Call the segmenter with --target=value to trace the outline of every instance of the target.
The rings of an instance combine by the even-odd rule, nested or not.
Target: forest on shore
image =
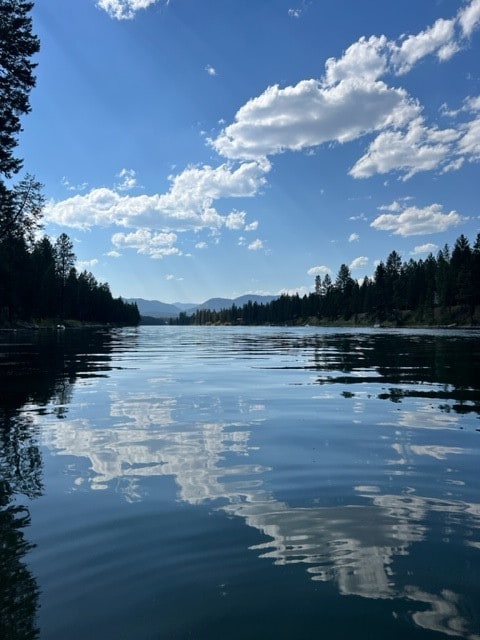
[[[32,20],[30,14],[34,2],[18,0],[5,0],[0,3],[0,309],[0,327],[16,326],[23,323],[62,322],[68,321],[136,325],[140,319],[137,306],[113,297],[107,283],[99,283],[91,273],[86,271],[78,273],[75,267],[76,258],[71,240],[64,232],[53,242],[46,236],[40,237],[45,200],[40,183],[28,173],[17,183],[11,181],[23,168],[23,160],[15,156],[19,134],[22,130],[20,117],[30,112],[29,94],[36,82],[32,58],[40,49],[39,37],[32,33]]]
[[[480,325],[480,233],[476,238],[472,247],[469,240],[462,233],[451,250],[447,244],[435,256],[430,253],[426,259],[403,261],[397,251],[392,251],[385,261],[380,262],[371,278],[366,277],[360,282],[352,278],[349,267],[345,264],[341,265],[335,280],[326,274],[323,279],[318,274],[315,279],[315,291],[302,297],[298,295],[283,295],[268,304],[248,303],[240,307],[235,306],[219,311],[200,309],[193,314],[181,313],[178,320],[172,320],[171,324],[237,324],[254,325],[277,324],[297,325],[308,324],[341,324],[364,325],[381,324],[393,326],[430,325],[450,325],[475,326]]]

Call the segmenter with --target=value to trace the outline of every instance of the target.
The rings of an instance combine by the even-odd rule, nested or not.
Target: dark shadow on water
[[[36,620],[40,590],[35,577],[29,569],[26,556],[34,546],[26,537],[30,521],[28,502],[42,495],[43,491],[42,471],[43,463],[34,422],[22,409],[27,404],[32,403],[41,407],[51,403],[56,405],[54,412],[58,418],[64,417],[75,382],[82,375],[101,375],[110,368],[110,355],[115,344],[115,334],[107,331],[80,331],[66,332],[42,331],[38,332],[12,332],[0,334],[0,639],[5,640],[28,640],[38,638],[40,633]]]

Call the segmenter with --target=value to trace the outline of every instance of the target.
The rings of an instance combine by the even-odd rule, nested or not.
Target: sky
[[[316,275],[336,277],[341,263],[347,264],[356,280],[373,274],[377,263],[395,249],[404,261],[424,259],[464,234],[473,245],[480,226],[480,0],[91,0],[37,0],[32,13],[34,31],[40,38],[41,52],[35,57],[37,84],[31,95],[32,112],[23,118],[18,150],[25,169],[43,183],[46,202],[43,231],[54,239],[64,231],[73,240],[79,270],[91,271],[99,282],[108,282],[115,296],[199,303],[216,296],[232,298],[247,293],[270,295],[312,292]]]

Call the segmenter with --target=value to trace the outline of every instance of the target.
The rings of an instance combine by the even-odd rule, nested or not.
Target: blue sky
[[[79,269],[87,268],[100,282],[108,281],[114,295],[199,303],[213,296],[233,297],[247,293],[311,292],[316,274],[336,276],[341,263],[348,264],[355,279],[372,274],[377,263],[395,248],[405,260],[423,258],[464,234],[472,241],[480,229],[480,0],[396,0],[168,0],[37,0],[33,13],[34,29],[41,41],[36,86],[31,95],[32,113],[24,118],[19,150],[25,167],[46,186],[45,232],[54,238],[64,231],[73,239]]]

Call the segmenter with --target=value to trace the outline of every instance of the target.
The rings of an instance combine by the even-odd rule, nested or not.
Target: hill
[[[246,294],[233,299],[227,298],[211,298],[201,304],[190,310],[192,313],[198,309],[208,309],[214,311],[219,311],[223,309],[230,309],[234,303],[237,307],[241,307],[249,302],[260,304],[266,304],[276,299],[278,296],[265,296],[250,294]]]
[[[166,303],[156,300],[148,300],[141,298],[130,298],[125,300],[131,303],[135,302],[136,303],[141,316],[149,316],[157,318],[175,318],[180,314],[181,310],[176,306],[172,304]]]
[[[218,311],[231,308],[233,304],[240,307],[249,302],[260,304],[266,304],[276,299],[276,296],[264,296],[252,294],[245,294],[234,299],[228,298],[212,298],[200,304],[192,303],[165,303],[158,300],[149,300],[141,298],[129,298],[125,301],[132,303],[136,303],[141,316],[148,316],[154,318],[173,318],[178,317],[181,312],[193,313],[198,309],[209,309],[213,311]]]

